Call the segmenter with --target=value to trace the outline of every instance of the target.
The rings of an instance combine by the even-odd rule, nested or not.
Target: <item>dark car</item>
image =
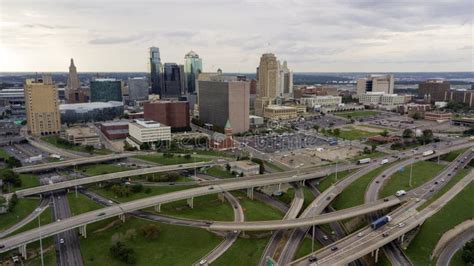
[[[384,202],[388,202],[390,200],[388,198],[384,198]]]
[[[328,201],[332,199],[331,198],[330,196],[325,199],[328,200]]]
[[[335,247],[331,247],[331,251],[335,251],[339,249],[338,248],[337,246],[333,246]]]
[[[309,262],[316,262],[317,261],[317,257],[313,255],[312,254],[309,258]]]
[[[439,185],[437,184],[440,182],[436,181],[434,183],[435,185]]]
[[[209,187],[209,190],[213,190],[215,188],[213,187]]]
[[[376,182],[377,184],[381,182],[377,180]]]
[[[434,192],[434,189],[431,189],[430,192]]]
[[[389,236],[389,233],[383,233],[382,236],[385,237]]]
[[[5,248],[5,245],[0,245],[0,249],[1,249]]]
[[[107,213],[103,212],[101,213],[100,213],[96,216],[103,216]]]

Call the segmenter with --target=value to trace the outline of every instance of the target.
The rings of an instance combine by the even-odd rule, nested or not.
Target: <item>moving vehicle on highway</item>
[[[381,217],[376,220],[373,223],[372,221],[371,228],[374,230],[376,230],[384,225],[388,223],[392,220],[392,217],[387,215],[382,217]]]
[[[434,152],[436,151],[430,150],[423,152],[422,155],[423,156],[425,157],[436,153]]]
[[[369,158],[363,158],[365,159],[361,159],[357,161],[357,164],[360,164],[358,165],[363,164],[370,163],[371,161],[371,159]]]
[[[400,197],[406,195],[406,191],[404,190],[400,190],[398,191],[394,194],[398,197]]]
[[[380,165],[384,165],[384,164],[388,163],[388,159],[383,159],[380,164]]]

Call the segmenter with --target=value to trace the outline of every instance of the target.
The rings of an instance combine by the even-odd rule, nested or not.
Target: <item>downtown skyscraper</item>
[[[193,51],[191,51],[185,55],[185,62],[184,69],[186,77],[186,83],[187,93],[192,93],[196,92],[196,83],[197,77],[202,71],[202,59]]]
[[[149,52],[150,74],[151,93],[161,95],[162,91],[162,81],[161,77],[162,67],[159,49],[158,47],[150,47]]]

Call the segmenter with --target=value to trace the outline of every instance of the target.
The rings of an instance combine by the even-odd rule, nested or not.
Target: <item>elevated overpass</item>
[[[144,153],[136,152],[132,152],[128,153],[124,153],[104,155],[87,157],[82,157],[74,159],[42,164],[25,166],[12,169],[17,173],[40,172],[49,170],[74,166],[86,164],[97,163],[126,158]]]
[[[393,219],[390,223],[377,230],[373,230],[368,226],[353,234],[333,244],[323,248],[314,253],[292,262],[291,265],[309,265],[309,256],[315,256],[318,260],[311,265],[344,265],[361,257],[371,252],[378,258],[379,248],[399,238],[403,241],[404,235],[423,223],[427,219],[437,212],[447,203],[453,198],[465,187],[470,184],[474,177],[474,171],[472,171],[467,175],[443,195],[421,211],[417,211],[416,208],[422,205],[435,191],[439,191],[442,187],[441,185],[436,186],[432,180],[420,187],[409,191],[406,197],[416,197],[423,200],[414,203],[410,202],[404,205],[395,211],[389,214]],[[456,167],[461,168],[465,166],[472,158],[472,152],[468,159],[462,163],[455,161],[439,175],[435,179],[440,184],[440,178],[446,179],[446,183],[453,175],[448,176],[448,174],[455,172]],[[337,250],[330,250],[337,246]]]
[[[342,220],[388,208],[395,206],[401,203],[402,201],[395,197],[391,197],[386,200],[382,200],[361,205],[354,207],[333,212],[327,213],[312,217],[283,220],[254,221],[244,222],[214,222],[209,226],[209,230],[214,231],[231,231],[235,230],[248,231],[264,231],[288,229],[329,223]]]
[[[87,224],[118,216],[125,220],[125,214],[133,211],[151,207],[160,208],[161,204],[187,199],[191,201],[195,197],[243,189],[247,189],[247,195],[252,198],[254,188],[278,184],[293,182],[303,182],[306,180],[323,177],[331,173],[330,169],[324,169],[319,172],[305,175],[295,175],[291,177],[260,178],[251,180],[239,180],[212,186],[206,186],[173,192],[120,204],[85,213],[53,223],[6,238],[0,240],[0,246],[5,246],[0,249],[0,253],[19,247],[21,251],[26,250],[25,245],[39,239],[39,236],[46,237],[54,235],[72,229],[79,227],[81,234],[85,235]],[[113,173],[116,175],[121,173]]]
[[[211,161],[212,162],[204,162],[190,163],[179,165],[173,165],[159,166],[147,168],[137,169],[126,171],[118,172],[107,174],[88,177],[65,181],[52,184],[45,185],[19,190],[14,193],[19,197],[24,197],[47,192],[57,190],[84,185],[92,183],[101,182],[110,180],[142,175],[162,172],[175,171],[205,167],[215,165],[215,163]]]

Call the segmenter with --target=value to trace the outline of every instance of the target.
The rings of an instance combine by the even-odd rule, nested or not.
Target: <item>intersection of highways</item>
[[[462,169],[474,156],[470,148],[458,158],[468,157],[466,160],[454,160],[435,178],[421,186],[411,190],[403,197],[390,197],[383,199],[377,199],[385,176],[389,177],[399,169],[420,160],[427,160],[452,151],[473,146],[473,144],[462,139],[456,141],[439,143],[435,154],[427,156],[420,155],[425,151],[433,149],[432,145],[421,146],[416,153],[402,152],[388,158],[392,165],[373,180],[366,192],[365,204],[338,211],[323,213],[340,192],[360,177],[381,165],[375,161],[365,165],[343,165],[338,170],[358,169],[354,173],[334,184],[317,196],[306,209],[302,210],[303,204],[301,187],[312,180],[324,177],[334,172],[334,167],[320,168],[310,168],[263,175],[258,177],[196,182],[199,187],[173,192],[119,204],[112,204],[101,209],[69,217],[67,209],[57,209],[57,213],[62,219],[50,224],[14,235],[0,238],[0,254],[19,247],[21,254],[26,256],[26,245],[36,241],[41,237],[54,236],[78,228],[81,235],[86,237],[87,224],[117,216],[124,220],[127,214],[135,215],[142,209],[153,207],[159,210],[162,204],[185,199],[192,205],[194,197],[212,194],[220,194],[235,207],[234,212],[235,218],[234,222],[221,222],[207,221],[198,225],[214,232],[224,231],[228,233],[222,243],[202,259],[210,263],[233,244],[241,231],[276,231],[270,242],[282,240],[275,233],[289,231],[289,236],[277,261],[282,265],[290,264],[295,265],[341,265],[350,263],[371,252],[377,257],[380,249],[392,241],[403,238],[405,234],[421,224],[443,206],[473,180],[474,173],[470,173],[439,198],[422,210],[416,210],[446,183],[441,181],[438,185],[437,180],[449,180],[458,169]],[[326,246],[314,253],[292,262],[297,248],[309,229],[314,225],[334,222],[393,208],[399,206],[390,214],[395,220],[379,230],[373,230],[369,227],[364,227],[359,231]],[[290,182],[295,188],[295,196],[283,220],[244,222],[241,208],[229,192],[245,189],[249,197],[253,199],[256,188]],[[40,195],[87,184],[152,173],[207,167],[220,163],[215,161],[168,166],[160,166],[82,178],[15,191],[18,197]],[[53,168],[70,166],[94,162],[124,158],[134,154],[130,153],[76,159],[37,166],[23,167],[15,170],[19,173],[41,171]],[[385,254],[391,252],[384,249]]]

